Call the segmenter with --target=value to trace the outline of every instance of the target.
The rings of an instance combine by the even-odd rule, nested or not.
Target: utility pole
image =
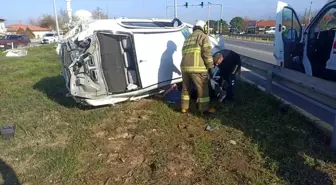
[[[209,2],[208,3],[208,28],[210,28],[210,6],[220,6],[221,7],[220,16],[220,20],[222,20],[222,14],[223,8],[222,4],[213,4]],[[219,30],[220,21],[216,24],[219,24],[217,25],[218,27],[218,32]]]
[[[174,18],[177,18],[177,0],[174,0]]]
[[[106,8],[107,20],[109,18],[108,13],[109,9],[108,11],[108,5],[107,3]]]
[[[305,10],[302,22],[304,25],[305,28],[306,26],[306,20],[307,12],[307,8],[305,8]]]
[[[210,24],[210,2],[208,2],[208,34],[209,36]]]
[[[53,6],[55,18],[56,26],[58,36],[58,40],[59,42],[60,34],[59,27],[57,13],[56,7],[55,0],[53,0]]]
[[[168,0],[166,0],[166,20],[168,17]]]
[[[98,13],[98,18],[100,21],[101,17],[101,11],[102,9],[98,7],[97,9]]]
[[[223,9],[222,3],[221,5],[220,3],[221,8],[220,17],[221,23],[220,24],[220,28],[221,32],[220,33],[224,32],[223,31],[222,19]]]
[[[71,4],[71,0],[66,0],[67,9],[66,7],[66,9],[69,21],[69,24],[73,23],[72,22],[72,13]]]
[[[311,1],[309,10],[308,19],[308,23],[306,24],[309,24],[311,20],[311,13],[312,1]]]

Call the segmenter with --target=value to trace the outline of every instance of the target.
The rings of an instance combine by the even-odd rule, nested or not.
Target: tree
[[[228,30],[228,25],[226,21],[224,20],[223,19],[221,26],[222,24],[222,30],[220,31],[224,32],[227,32]]]
[[[58,16],[58,20],[60,28],[65,32],[67,32],[69,29],[69,17],[66,10],[61,9]],[[77,22],[75,21],[79,20],[79,18],[73,15],[72,16],[72,22]]]
[[[53,15],[46,14],[36,18],[30,18],[29,20],[29,24],[35,26],[52,29],[52,30],[56,30],[56,23],[55,19]],[[67,32],[69,29],[69,18],[67,13],[66,10],[61,9],[58,15],[58,19],[59,27],[62,31]],[[72,21],[75,22],[79,19],[75,16],[72,16]]]
[[[93,12],[92,10],[93,18],[96,19],[108,19],[108,17],[107,13],[104,13],[101,8],[97,7]]]
[[[244,30],[248,29],[248,24],[250,20],[246,15],[243,19],[244,19],[244,20],[242,28]]]
[[[241,30],[243,27],[244,23],[244,19],[241,17],[234,17],[230,22],[231,27],[234,28],[238,28],[236,29]]]
[[[42,15],[39,21],[39,26],[43,28],[48,28],[52,30],[55,30],[56,28],[56,23],[55,19],[52,15],[44,14],[46,15]]]
[[[221,20],[210,20],[209,23],[209,27],[212,28],[214,33],[217,33],[215,32],[220,31],[227,30],[227,28],[228,26],[226,21],[224,19],[221,23]],[[223,28],[220,28],[220,24],[222,27]],[[219,27],[219,31],[218,29]]]
[[[39,26],[39,20],[38,19],[30,18],[29,18],[28,22],[30,23],[28,24],[35,26]]]

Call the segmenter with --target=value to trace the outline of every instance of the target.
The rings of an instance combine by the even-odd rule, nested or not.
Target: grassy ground
[[[93,109],[82,109],[71,100],[65,97],[66,92],[63,79],[59,76],[61,68],[54,49],[50,46],[29,49],[27,58],[6,58],[0,55],[0,125],[12,123],[17,124],[15,139],[10,141],[0,140],[0,172],[6,184],[14,184],[15,180],[27,185],[46,184],[109,184],[113,185],[124,184],[202,184],[207,185],[226,184],[251,184],[256,185],[267,184],[321,184],[326,185],[336,183],[336,175],[335,154],[328,149],[328,139],[321,133],[306,122],[304,118],[292,110],[284,113],[278,110],[279,102],[271,97],[266,96],[254,87],[238,82],[237,101],[223,104],[214,118],[205,119],[196,115],[182,115],[164,102],[154,99],[146,99],[136,102],[123,103],[116,106]],[[206,124],[220,125],[219,129],[212,132],[203,131]]]

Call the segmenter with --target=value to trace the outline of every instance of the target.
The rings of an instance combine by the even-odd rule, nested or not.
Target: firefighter
[[[215,112],[215,108],[210,108],[210,103],[208,83],[208,74],[212,78],[212,72],[214,65],[212,55],[212,50],[210,42],[207,33],[208,29],[206,24],[203,20],[198,20],[193,28],[193,32],[185,41],[182,50],[182,61],[181,63],[182,79],[181,108],[182,113],[186,113],[189,108],[189,102],[193,84],[197,91],[198,101],[197,105],[199,110],[202,114],[210,114]]]
[[[236,73],[240,70],[241,66],[241,62],[240,55],[235,52],[231,50],[224,49],[215,53],[213,57],[214,64],[219,68],[219,76],[221,76],[222,83],[220,84],[225,85],[223,84],[227,83],[227,87],[226,89],[227,93],[225,99],[229,100],[233,100],[233,89],[235,84],[236,76],[235,78]]]

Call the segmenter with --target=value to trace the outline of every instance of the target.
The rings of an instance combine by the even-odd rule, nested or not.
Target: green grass
[[[278,111],[279,101],[265,94],[254,87],[241,82],[237,83],[237,100],[220,105],[217,113],[212,119],[206,119],[196,115],[182,115],[164,102],[154,99],[146,99],[136,102],[121,103],[115,106],[92,109],[84,109],[69,98],[65,98],[66,91],[63,79],[60,75],[61,67],[53,46],[43,46],[30,49],[27,57],[15,58],[0,57],[0,125],[15,123],[17,127],[14,141],[0,140],[0,170],[7,184],[13,184],[17,178],[22,184],[161,184],[276,184],[329,184],[336,183],[335,153],[331,152],[328,147],[329,139],[313,127],[301,115],[290,109],[286,114]],[[212,132],[203,131],[207,124],[220,127]],[[237,143],[232,145],[232,140]]]

